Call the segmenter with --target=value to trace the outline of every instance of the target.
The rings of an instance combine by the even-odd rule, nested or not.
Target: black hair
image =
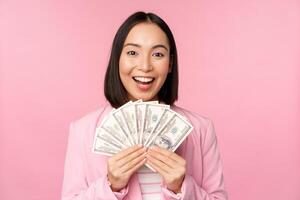
[[[121,81],[119,73],[119,61],[123,47],[125,41],[128,34],[132,28],[136,25],[140,23],[153,23],[159,26],[166,35],[167,36],[170,48],[170,62],[171,72],[169,72],[165,81],[163,85],[158,93],[158,100],[170,105],[173,105],[178,98],[178,70],[177,51],[175,41],[172,33],[169,27],[165,22],[165,21],[155,14],[153,13],[147,13],[139,11],[134,13],[127,18],[119,28],[114,38],[113,42],[109,61],[105,77],[104,84],[104,93],[106,98],[115,109],[121,106],[129,100],[128,94],[126,90]]]

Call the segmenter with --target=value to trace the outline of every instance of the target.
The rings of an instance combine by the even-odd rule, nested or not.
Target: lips
[[[136,76],[134,76],[133,79],[135,81],[142,84],[148,84],[152,83],[155,79],[156,78],[150,77]]]

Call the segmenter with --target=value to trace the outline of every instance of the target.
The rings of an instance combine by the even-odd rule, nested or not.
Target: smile
[[[132,78],[137,82],[145,84],[149,84],[153,82],[155,79],[156,78],[150,77],[146,77],[136,76]]]

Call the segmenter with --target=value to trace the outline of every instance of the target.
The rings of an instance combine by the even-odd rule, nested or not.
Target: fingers
[[[116,154],[111,158],[116,161],[125,157],[129,154],[130,154],[138,150],[143,148],[142,145],[135,145],[133,146],[128,148]]]
[[[170,156],[167,156],[151,149],[149,149],[148,152],[148,159],[150,159],[153,163],[154,161],[157,165],[161,165],[163,166],[167,165],[168,167],[173,169],[175,167],[178,165],[175,160],[171,159]]]
[[[125,166],[130,163],[133,162],[135,162],[137,158],[141,158],[141,157],[145,158],[145,154],[144,156],[142,155],[146,153],[146,148],[143,148],[139,149],[130,153],[131,154],[128,154],[122,158],[118,160],[118,166],[121,167],[125,165]]]
[[[109,171],[113,172],[116,171],[121,174],[126,172],[138,164],[144,159],[146,158],[146,148],[143,148],[137,145],[132,147],[131,147],[122,151],[109,159],[108,162]]]
[[[174,192],[180,192],[182,183],[186,172],[186,168],[185,163],[186,161],[175,153],[158,147],[154,147],[156,148],[150,148],[148,151],[147,160],[147,164],[148,164],[161,175],[162,175],[166,184],[168,188],[169,189]]]
[[[111,172],[116,170],[120,173],[130,173],[133,171],[135,171],[147,161],[151,164],[156,171],[163,173],[173,173],[173,171],[177,171],[179,169],[185,169],[186,161],[175,153],[169,150],[154,146],[149,148],[148,151],[144,146],[144,148],[140,145],[135,145],[135,146],[125,149],[109,159],[109,167]]]
[[[175,153],[171,151],[158,147],[150,147],[148,151],[147,160],[150,165],[162,175],[166,178],[166,174],[173,175],[181,175],[185,174],[186,168],[186,161],[181,157]]]
[[[135,169],[137,165],[138,165],[145,160],[146,162],[146,154],[147,156],[146,152],[143,153],[137,156],[134,156],[132,160],[131,158],[130,160],[126,158],[127,159],[123,159],[127,161],[123,163],[125,164],[120,165],[120,171],[123,173],[127,173],[125,172],[132,170],[130,169]],[[131,155],[136,153],[133,153],[129,156],[133,156]],[[137,170],[139,168],[138,166]]]
[[[153,146],[151,147],[150,147],[148,152],[152,155],[158,158],[158,159],[162,158],[163,159],[162,161],[168,160],[169,162],[167,163],[173,163],[169,160],[171,159],[176,162],[182,166],[185,166],[186,162],[184,159],[175,153],[169,150],[162,148],[161,148],[157,146]]]
[[[108,159],[107,168],[108,172],[108,178],[111,183],[111,188],[117,191],[120,189],[124,188],[128,182],[132,174],[133,173],[141,166],[145,163],[146,157],[145,153],[147,149],[140,147],[142,146],[134,146],[129,148],[122,151]]]
[[[155,157],[154,157],[149,154],[147,156],[147,163],[151,165],[157,172],[164,176],[165,175],[167,174],[172,170],[174,169],[172,168],[168,165]]]
[[[143,159],[138,161],[137,164],[134,165],[128,168],[128,169],[125,173],[130,175],[130,176],[141,167],[145,164],[147,160],[146,157],[144,158]]]
[[[157,172],[165,179],[169,176],[168,173],[159,166],[152,161],[148,158],[147,157],[147,161],[146,163]]]

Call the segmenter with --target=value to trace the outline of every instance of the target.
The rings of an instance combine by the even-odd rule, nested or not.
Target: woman
[[[105,96],[108,101],[106,105],[76,121],[71,123],[69,139],[65,165],[65,170],[62,196],[62,200],[84,200],[102,200],[115,199],[119,200],[166,199],[207,200],[217,199],[222,200],[228,199],[224,187],[222,167],[216,138],[211,120],[174,105],[178,94],[178,73],[176,45],[171,31],[166,23],[159,17],[152,13],[137,12],[127,18],[117,32],[113,42],[110,58],[105,78]],[[171,109],[186,117],[194,129],[175,152],[157,147],[146,148],[138,145],[123,150],[113,156],[109,157],[92,153],[93,139],[96,127],[100,124],[104,116],[108,114],[113,108],[118,108],[130,100],[134,101],[140,99],[147,101],[157,100],[162,103],[171,105]],[[153,172],[144,166],[147,162],[156,172]],[[151,182],[145,185],[145,180]]]

